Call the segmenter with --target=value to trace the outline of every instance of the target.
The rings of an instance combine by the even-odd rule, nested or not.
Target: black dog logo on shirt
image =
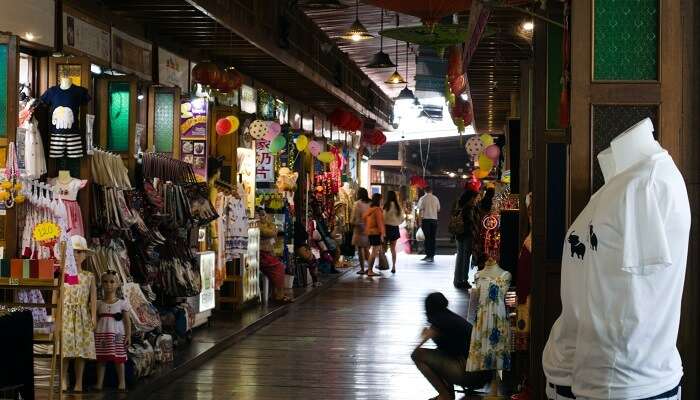
[[[572,258],[575,254],[579,259],[583,260],[585,255],[586,249],[585,245],[580,242],[580,238],[572,232],[569,236],[568,241],[571,246],[571,256]]]
[[[598,241],[597,235],[594,233],[594,229],[592,224],[589,224],[589,237],[590,245],[592,250],[597,251]]]

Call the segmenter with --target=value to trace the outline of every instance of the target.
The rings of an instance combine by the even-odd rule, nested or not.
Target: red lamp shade
[[[222,73],[217,65],[211,62],[206,61],[199,63],[193,68],[192,73],[192,77],[194,82],[207,86],[217,87],[222,77]]]

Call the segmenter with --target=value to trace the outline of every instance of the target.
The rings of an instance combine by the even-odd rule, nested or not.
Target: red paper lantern
[[[454,77],[459,76],[463,74],[463,60],[461,48],[461,45],[459,46],[456,45],[449,48],[448,63],[448,78],[451,79]]]
[[[221,79],[221,72],[218,66],[211,62],[206,61],[197,64],[192,71],[192,77],[194,82],[207,86],[216,87],[219,83]]]
[[[334,125],[339,127],[343,111],[341,109],[337,108],[333,110],[333,111],[329,116],[329,121]]]
[[[362,120],[358,117],[354,115],[352,115],[352,120],[350,124],[349,125],[348,130],[353,131],[355,131],[360,130],[363,124]]]
[[[352,120],[353,115],[350,113],[346,111],[342,111],[341,114],[339,121],[338,126],[345,130],[349,130],[349,125]]]

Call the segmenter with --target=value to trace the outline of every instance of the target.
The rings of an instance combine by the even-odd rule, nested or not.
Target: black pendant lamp
[[[398,64],[399,60],[398,53],[398,41],[395,41],[395,57],[397,60],[395,67],[395,71],[389,76],[385,83],[390,84],[404,84],[408,82],[402,77],[398,71]],[[399,17],[397,12],[396,22],[397,28],[399,25]]]
[[[368,68],[385,68],[396,67],[396,65],[391,61],[390,57],[387,53],[383,52],[383,37],[381,33],[383,30],[383,22],[384,10],[382,9],[381,11],[380,44],[380,51],[374,54],[371,62],[365,66]]]
[[[401,90],[399,94],[396,98],[395,100],[410,100],[412,101],[416,99],[416,98],[412,90],[408,88],[407,81],[405,81],[406,85],[404,89]],[[406,74],[408,77],[408,60],[409,44],[407,41],[406,46]]]
[[[359,20],[359,0],[356,0],[356,18],[352,25],[346,33],[341,36],[341,38],[352,41],[356,42],[373,38],[374,37],[364,26]]]

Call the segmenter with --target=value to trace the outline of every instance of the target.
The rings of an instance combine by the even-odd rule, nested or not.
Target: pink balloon
[[[275,136],[279,134],[281,131],[281,127],[279,123],[274,121],[269,124],[268,131],[273,133]]]
[[[307,147],[308,148],[310,153],[315,157],[321,152],[322,147],[320,143],[316,141],[310,141]]]
[[[488,158],[493,159],[497,159],[500,155],[500,148],[496,145],[495,144],[487,147],[484,151],[484,153]]]

